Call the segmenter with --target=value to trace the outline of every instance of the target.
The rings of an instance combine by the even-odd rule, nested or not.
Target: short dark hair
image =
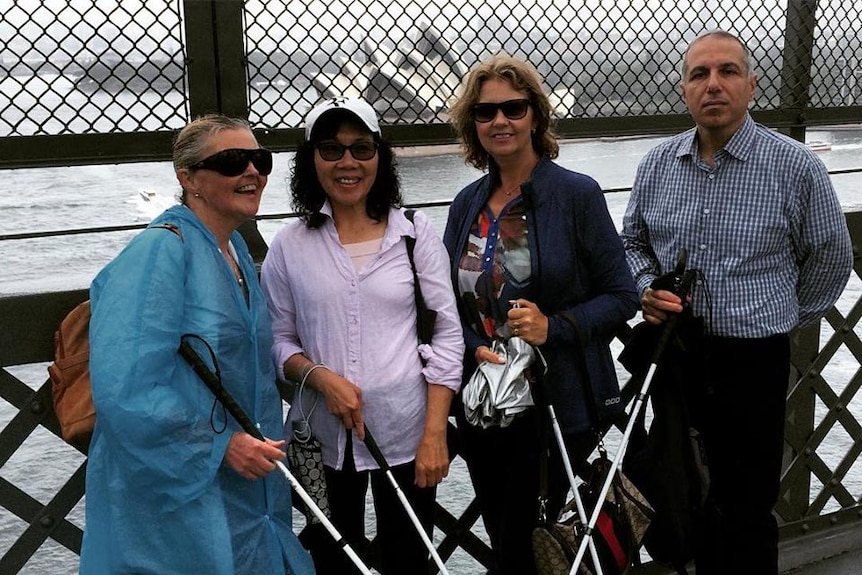
[[[293,208],[303,219],[308,227],[313,229],[321,226],[326,218],[320,212],[326,200],[326,194],[319,181],[315,167],[315,147],[318,142],[335,137],[342,125],[350,123],[364,132],[371,133],[351,112],[337,113],[333,111],[325,115],[316,123],[311,139],[303,142],[297,150],[291,162],[291,175],[290,186]],[[391,146],[376,135],[372,134],[378,146],[378,167],[375,180],[369,192],[366,203],[366,214],[378,222],[386,215],[391,207],[399,207],[403,204],[395,155]]]
[[[694,45],[705,38],[714,37],[725,39],[735,40],[741,46],[743,53],[743,62],[746,68],[746,72],[750,76],[754,74],[752,53],[743,41],[737,36],[731,33],[721,29],[713,29],[700,34],[689,43],[683,55],[680,71],[682,83],[686,82],[686,76],[688,64],[688,56],[690,51]]]

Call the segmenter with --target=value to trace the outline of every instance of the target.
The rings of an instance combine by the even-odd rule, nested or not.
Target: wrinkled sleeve
[[[607,208],[606,199],[596,183],[593,189],[585,190],[582,196],[580,208],[576,210],[573,225],[579,238],[580,252],[578,256],[583,262],[581,269],[585,270],[591,284],[589,297],[566,310],[575,318],[582,331],[581,335],[589,341],[594,338],[604,339],[611,335],[624,323],[635,315],[639,304],[636,290],[626,259],[622,244]],[[549,319],[549,340],[553,341],[563,333],[566,340],[573,337],[571,324],[558,315],[552,315]]]
[[[651,245],[649,235],[649,230],[643,217],[643,204],[646,196],[650,193],[651,175],[654,171],[648,157],[639,165],[626,210],[624,214],[621,236],[628,266],[635,282],[638,293],[641,297],[654,279],[660,275],[660,265]]]
[[[279,379],[285,380],[283,365],[292,356],[303,351],[297,334],[296,319],[296,309],[290,286],[290,277],[287,269],[284,252],[287,243],[283,234],[278,234],[274,240],[265,258],[261,272],[261,285],[266,299],[272,325],[273,336],[272,357]]]
[[[799,228],[794,238],[797,262],[799,266],[798,296],[799,304],[799,322],[801,326],[810,324],[822,317],[840,296],[849,278],[853,264],[852,246],[844,215],[826,170],[819,164],[814,164],[801,183],[800,198],[802,215]]]
[[[429,219],[422,212],[417,212],[414,223],[417,237],[415,246],[414,259],[423,296],[428,308],[437,312],[437,315],[430,347],[423,355],[426,361],[423,373],[427,382],[445,386],[457,392],[460,388],[463,365],[464,340],[450,274],[450,262],[445,246],[435,232]]]
[[[192,387],[177,367],[181,359],[177,352],[186,297],[186,264],[182,239],[161,230],[146,230],[132,241],[122,253],[98,275],[91,288],[92,314],[90,326],[90,364],[93,398],[97,416],[95,443],[101,442],[97,449],[107,449],[119,477],[125,477],[145,494],[150,494],[168,508],[198,497],[212,482],[223,458],[230,434],[213,434],[208,415],[212,402],[203,385]]]

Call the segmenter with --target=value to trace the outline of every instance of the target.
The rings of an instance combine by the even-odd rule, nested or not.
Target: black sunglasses
[[[513,99],[498,103],[477,103],[472,106],[472,112],[473,118],[476,122],[485,123],[492,121],[497,115],[497,110],[502,110],[505,117],[511,120],[517,120],[525,117],[531,100],[526,99]]]
[[[351,155],[355,160],[364,161],[372,159],[377,154],[377,143],[372,141],[359,141],[347,146],[343,145],[337,142],[323,142],[319,143],[315,146],[322,159],[328,161],[336,161],[342,158],[346,150],[350,150]]]
[[[268,150],[263,148],[249,149],[234,148],[224,150],[207,157],[192,165],[190,169],[209,169],[227,177],[233,177],[238,176],[245,172],[250,161],[260,174],[266,176],[272,172],[272,153]]]

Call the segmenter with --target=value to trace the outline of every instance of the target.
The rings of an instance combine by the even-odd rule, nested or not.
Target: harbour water
[[[17,233],[116,225],[148,221],[179,189],[169,162],[10,170],[2,172],[5,184],[0,192],[0,235]],[[115,255],[136,231],[18,240],[0,241],[0,296],[86,287],[96,272]],[[45,503],[82,461],[82,457],[45,430],[34,434],[0,470],[0,476]],[[629,188],[638,163],[644,153],[662,139],[654,138],[600,139],[567,142],[562,146],[559,164],[589,174],[608,190]],[[455,150],[401,150],[399,167],[406,203],[450,200],[459,189],[480,175],[465,164]],[[862,166],[862,128],[809,131],[809,141],[829,142],[828,148],[817,153],[831,171]],[[277,153],[260,214],[279,214],[290,212],[288,185],[290,153]],[[21,573],[63,575],[77,573],[77,556],[49,540]],[[438,492],[443,504],[457,517],[472,497],[464,464],[459,459]],[[859,173],[832,177],[844,211],[862,210],[862,177]],[[0,556],[26,526],[7,510],[0,510]],[[849,381],[859,365],[849,353],[846,360],[828,367],[827,380]],[[447,564],[453,573],[468,575],[482,572],[477,563],[460,551]],[[13,373],[36,389],[46,378],[45,365],[16,368]],[[628,197],[626,190],[607,194],[608,207],[619,228]],[[838,306],[845,314],[862,293],[857,279],[853,278]],[[260,227],[265,239],[269,240],[282,224],[282,220],[262,220]],[[426,208],[442,235],[447,208]],[[5,426],[15,414],[11,406],[0,400],[0,426]],[[83,502],[69,519],[83,527]],[[862,478],[856,478],[852,492],[859,495]],[[836,453],[846,453],[846,446],[836,444]],[[480,522],[473,530],[482,537]]]

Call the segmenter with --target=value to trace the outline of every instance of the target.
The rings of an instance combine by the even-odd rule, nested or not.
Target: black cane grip
[[[389,468],[388,464],[367,426],[365,426],[364,441],[367,448],[381,469],[386,470]]]
[[[687,250],[683,246],[678,253],[678,258],[673,272],[667,273],[655,279],[650,286],[653,290],[663,290],[670,291],[684,300],[691,283],[691,272],[686,273],[687,257]]]
[[[687,251],[685,247],[680,248],[678,253],[678,257],[674,273],[681,276],[685,271],[687,262]]]
[[[261,441],[265,441],[264,436],[241,407],[227,391],[212,371],[203,361],[195,350],[186,340],[182,340],[179,349],[179,353],[190,365],[196,373],[239,424],[245,432]]]

